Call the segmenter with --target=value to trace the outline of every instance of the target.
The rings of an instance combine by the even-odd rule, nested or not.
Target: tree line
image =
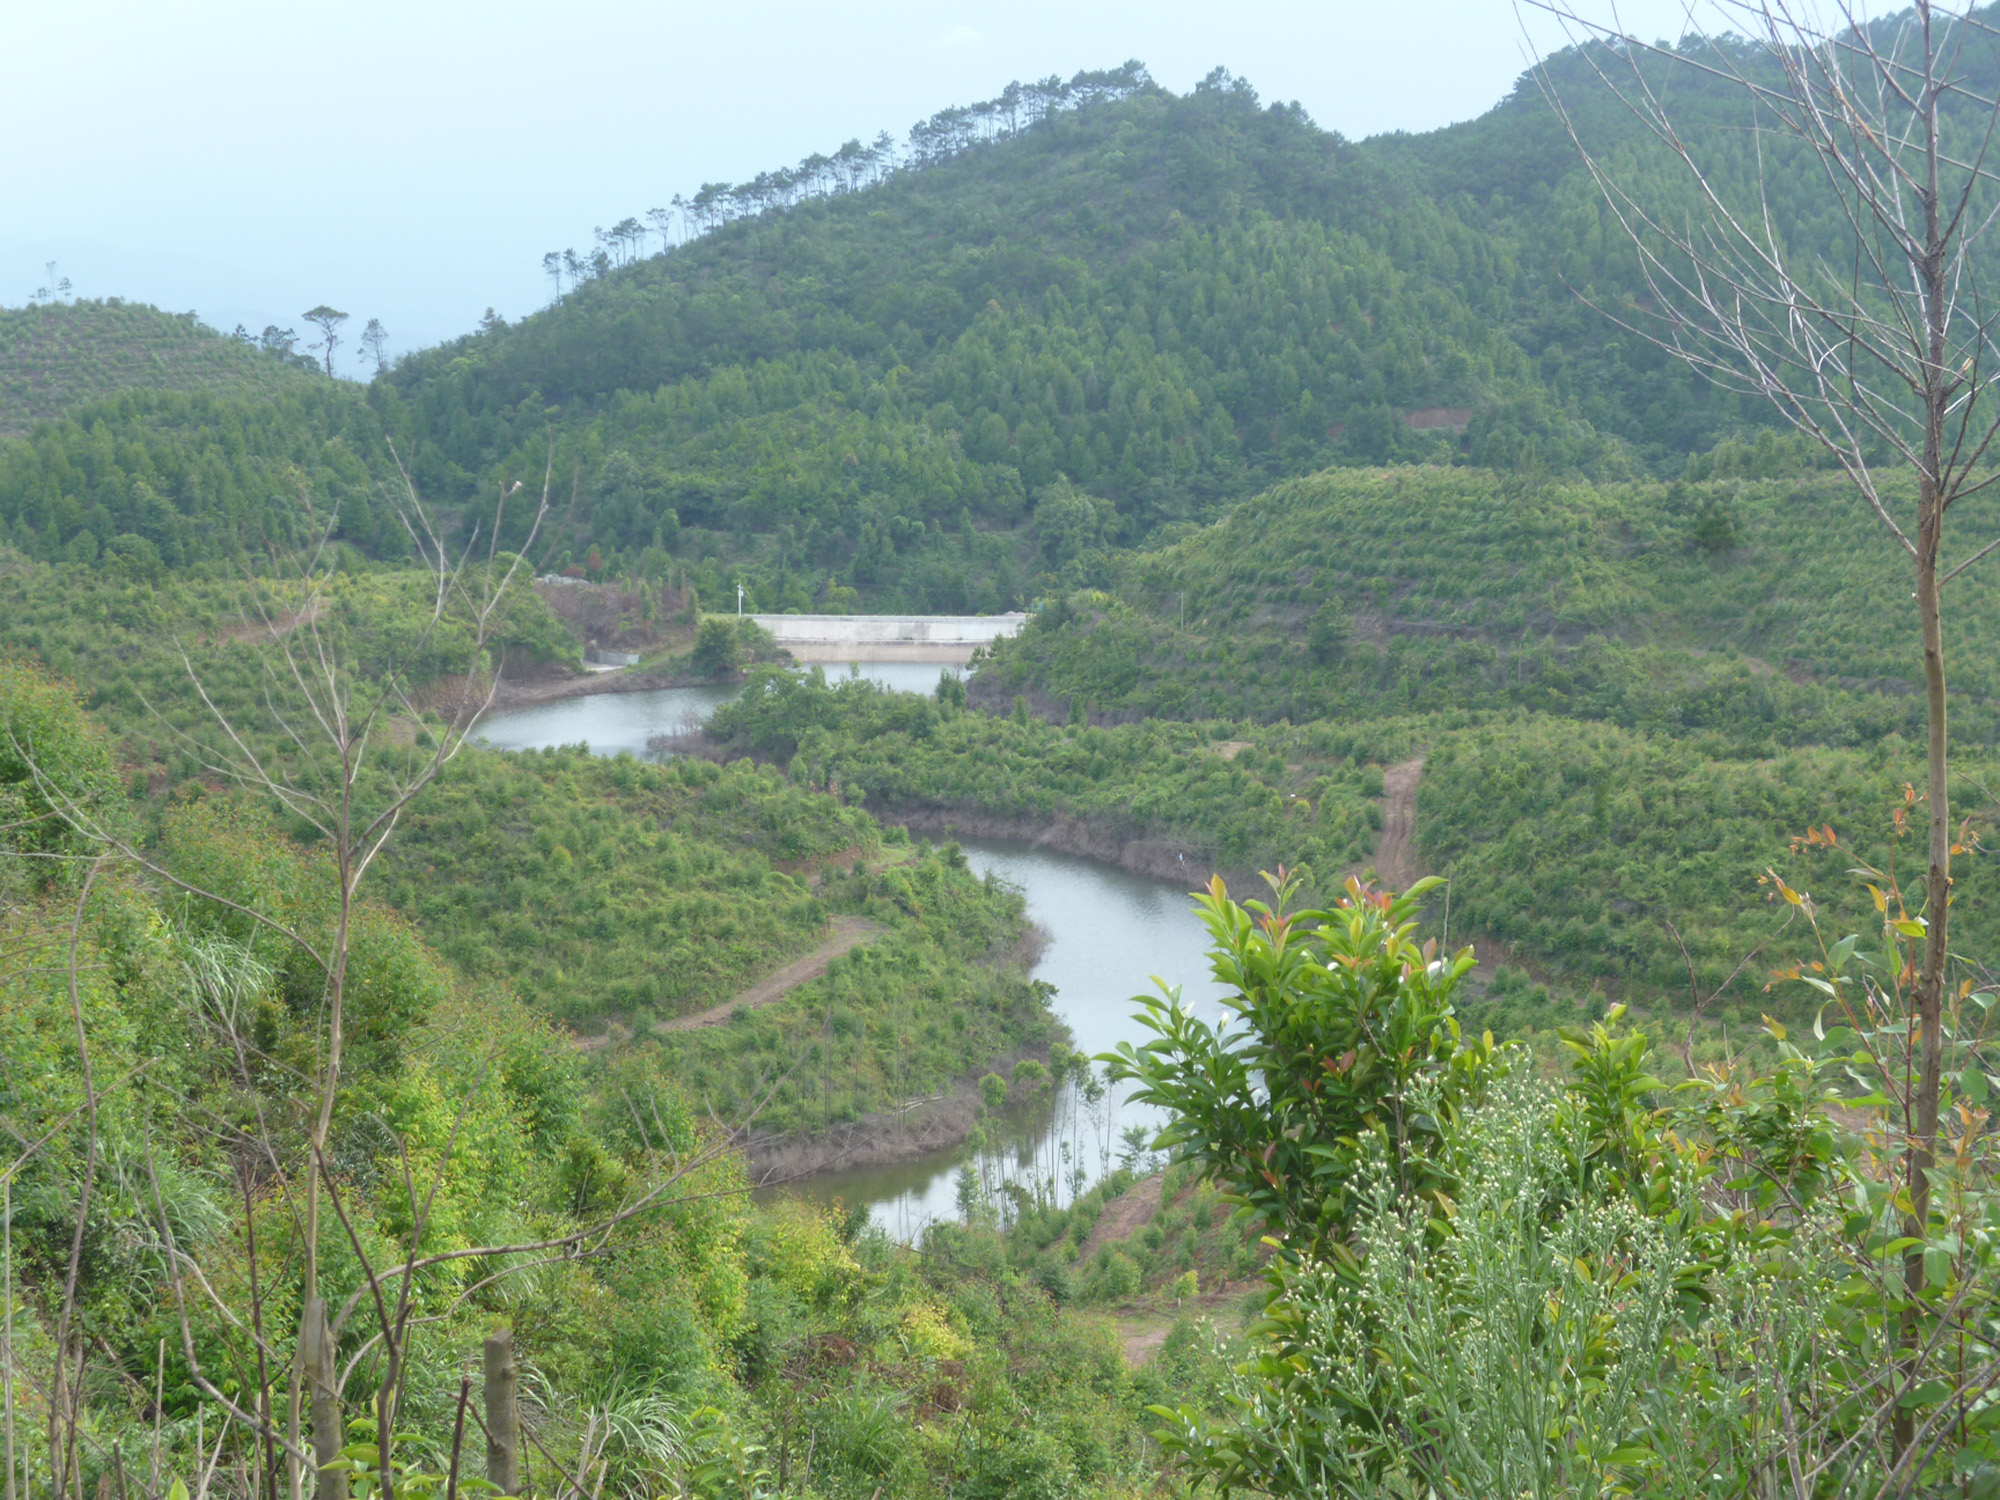
[[[831,153],[813,152],[793,167],[773,168],[744,183],[706,182],[690,195],[674,194],[667,206],[647,209],[643,218],[628,216],[607,229],[594,228],[595,250],[581,255],[573,248],[545,253],[541,263],[559,305],[566,290],[641,259],[650,233],[659,236],[659,255],[732,222],[833,194],[854,194],[899,172],[945,162],[979,145],[1016,136],[1062,110],[1084,109],[1097,102],[1116,102],[1153,86],[1144,66],[1134,59],[1113,70],[1081,70],[1066,81],[1056,74],[1030,83],[1011,82],[994,98],[964,106],[951,106],[911,126],[903,146],[885,129],[867,144],[854,137]]]

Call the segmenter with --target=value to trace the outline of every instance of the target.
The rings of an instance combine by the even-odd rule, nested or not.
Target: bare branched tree
[[[310,542],[297,554],[279,559],[278,589],[249,588],[243,628],[263,648],[263,733],[233,717],[212,694],[185,647],[181,653],[187,677],[219,731],[219,748],[160,721],[212,778],[280,807],[315,833],[333,865],[335,906],[330,932],[314,931],[190,885],[30,763],[38,787],[52,808],[87,838],[191,895],[217,901],[308,953],[324,975],[319,1059],[304,1208],[304,1351],[321,1356],[316,1369],[300,1369],[291,1390],[284,1446],[295,1457],[300,1451],[301,1381],[312,1385],[318,1463],[324,1467],[343,1444],[339,1424],[327,1420],[337,1400],[319,1266],[326,1147],[341,1086],[350,944],[360,887],[408,808],[456,756],[499,687],[503,665],[496,643],[515,585],[529,575],[527,558],[553,508],[553,447],[521,550],[503,553],[498,541],[519,481],[503,488],[491,526],[454,548],[437,525],[398,454],[395,510],[415,553],[426,591],[422,621],[393,661],[357,662],[334,618],[336,512],[319,517],[307,502]],[[431,686],[422,707],[411,694],[431,677],[441,634],[450,628],[466,670]],[[274,729],[283,748],[276,755],[263,748]],[[302,1479],[294,1464],[289,1491],[298,1496]]]
[[[331,912],[307,917],[257,909],[190,881],[78,795],[5,723],[0,728],[42,799],[92,852],[32,856],[75,861],[83,871],[63,960],[23,953],[18,961],[66,973],[83,1103],[32,1140],[0,1116],[25,1149],[0,1175],[3,1187],[52,1140],[81,1122],[86,1138],[67,1276],[58,1292],[54,1358],[38,1396],[48,1418],[49,1479],[58,1500],[83,1500],[79,1443],[93,1443],[85,1402],[87,1346],[72,1326],[92,1187],[101,1170],[97,1111],[106,1094],[134,1079],[95,1080],[79,984],[82,930],[98,872],[114,862],[140,869],[168,887],[226,910],[309,957],[322,977],[316,1052],[309,1075],[257,1049],[250,1004],[276,971],[229,938],[186,940],[190,1021],[233,1057],[243,1099],[260,1099],[255,1073],[277,1069],[310,1104],[301,1161],[292,1161],[259,1101],[255,1131],[193,1103],[187,1126],[237,1159],[249,1286],[219,1286],[177,1226],[149,1133],[142,1162],[149,1248],[160,1263],[189,1379],[219,1423],[212,1472],[233,1433],[240,1495],[341,1500],[347,1494],[346,1417],[356,1376],[367,1385],[377,1429],[365,1475],[382,1500],[394,1500],[396,1427],[417,1331],[446,1321],[503,1281],[551,1264],[609,1254],[622,1227],[669,1205],[747,1189],[738,1172],[721,1171],[792,1071],[764,1079],[735,1119],[714,1118],[678,1143],[657,1109],[626,1100],[645,1162],[624,1198],[539,1239],[425,1251],[425,1231],[449,1172],[466,1112],[494,1073],[492,1056],[466,1088],[448,1140],[424,1181],[386,1120],[374,1124],[400,1155],[409,1227],[393,1264],[385,1264],[347,1199],[329,1147],[342,1084],[351,949],[365,877],[389,844],[402,816],[458,755],[500,686],[508,609],[555,502],[553,447],[519,552],[503,552],[498,541],[520,483],[504,486],[491,521],[454,549],[431,517],[399,455],[393,503],[425,580],[421,620],[388,660],[360,657],[330,563],[339,515],[312,516],[307,547],[282,558],[275,580],[247,580],[240,632],[261,648],[263,701],[252,711],[226,709],[183,646],[184,672],[217,731],[205,740],[157,719],[211,778],[285,812],[315,833],[333,876]],[[259,1270],[254,1182],[273,1184],[300,1249],[298,1326],[272,1328]],[[592,1418],[574,1464],[544,1454],[561,1500],[597,1500],[610,1428]],[[417,1294],[425,1277],[468,1261],[477,1268],[443,1303]],[[235,1370],[207,1368],[201,1349],[217,1333],[242,1356]],[[359,1270],[334,1286],[324,1270],[328,1237]],[[0,1352],[5,1391],[25,1379],[9,1334]],[[11,1221],[0,1293],[12,1307]],[[449,1466],[457,1474],[465,1381]],[[156,1439],[151,1496],[163,1494]],[[6,1449],[12,1477],[11,1395]]]
[[[1920,1243],[1905,1258],[1910,1300],[1921,1294],[1937,1144],[1954,841],[1948,786],[1947,683],[1941,599],[1946,585],[2000,546],[2000,538],[1975,537],[1951,558],[1946,552],[1953,508],[1994,484],[2000,401],[1990,389],[1999,355],[1991,290],[1982,286],[2000,209],[1992,153],[2000,123],[2000,37],[1970,3],[1952,9],[1924,0],[1890,21],[1872,21],[1853,0],[1832,0],[1825,13],[1792,0],[1712,0],[1715,27],[1670,46],[1625,34],[1613,9],[1593,17],[1571,0],[1530,0],[1577,43],[1568,91],[1546,61],[1536,75],[1636,258],[1642,287],[1620,301],[1585,294],[1612,319],[1724,388],[1762,398],[1792,428],[1829,453],[1912,568],[1928,726],[1926,795],[1928,862],[1922,908],[1923,946],[1911,1017],[1922,1044],[1905,1115],[1908,1234]],[[1585,126],[1583,110],[1608,95],[1641,130],[1640,165]],[[1776,206],[1802,190],[1835,227],[1831,244],[1802,248],[1805,226]],[[1886,470],[1914,474],[1915,510],[1883,491]],[[1739,130],[1714,124],[1718,98]],[[1905,1320],[1905,1346],[1915,1344],[1916,1323]],[[1899,1450],[1914,1440],[1904,1417]]]

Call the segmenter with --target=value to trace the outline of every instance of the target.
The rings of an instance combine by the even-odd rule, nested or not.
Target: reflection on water
[[[501,750],[522,750],[583,743],[599,755],[614,756],[622,751],[643,757],[651,736],[683,730],[690,718],[704,722],[715,707],[736,695],[737,686],[706,685],[632,692],[606,692],[559,699],[538,705],[488,714],[475,728],[474,740]],[[932,692],[945,669],[935,664],[900,662],[868,663],[824,667],[830,681],[856,675],[897,691]]]
[[[995,873],[1024,891],[1029,917],[1045,929],[1050,939],[1033,975],[1056,986],[1053,1008],[1071,1030],[1075,1048],[1091,1056],[1152,1035],[1136,1024],[1131,996],[1151,989],[1153,975],[1182,990],[1211,1023],[1222,1018],[1221,987],[1210,977],[1204,937],[1185,884],[1137,877],[1089,860],[1007,841],[967,841],[964,847],[974,871]],[[736,687],[708,686],[574,697],[487,716],[474,737],[495,749],[516,750],[585,743],[598,755],[645,754],[650,737],[682,729],[734,695]],[[1023,1182],[1061,1176],[1060,1198],[1068,1199],[1073,1171],[1092,1184],[1115,1162],[1119,1132],[1131,1125],[1157,1126],[1157,1112],[1121,1102],[1114,1089],[1096,1119],[1073,1090],[1038,1109],[1009,1111],[1000,1147],[988,1149],[986,1169]],[[958,1213],[956,1176],[976,1153],[956,1147],[888,1167],[826,1172],[779,1190],[823,1201],[867,1202],[875,1221],[896,1237],[914,1240],[926,1223]],[[899,691],[930,692],[942,669],[926,663],[861,663],[855,673]],[[830,679],[851,674],[828,667]]]
[[[644,757],[651,736],[680,731],[690,714],[704,722],[714,708],[734,695],[735,687],[707,686],[624,693],[603,693],[561,699],[529,707],[490,714],[475,727],[474,740],[501,750],[525,750],[583,743],[600,756],[614,756],[623,751]]]
[[[1211,1024],[1222,1019],[1222,987],[1211,978],[1205,934],[1181,885],[1132,875],[1088,860],[1014,842],[966,841],[965,850],[976,872],[994,872],[1023,890],[1030,918],[1046,928],[1050,940],[1033,976],[1057,986],[1053,1008],[1073,1031],[1075,1048],[1092,1055],[1151,1038],[1134,1018],[1133,995],[1153,991],[1153,976],[1177,986]],[[956,1174],[976,1153],[956,1147],[887,1167],[821,1173],[783,1190],[821,1201],[868,1202],[874,1220],[899,1239],[914,1239],[928,1222],[958,1214]],[[1158,1126],[1158,1112],[1119,1101],[1115,1090],[1101,1123],[1073,1096],[1029,1119],[1014,1119],[1003,1153],[1006,1174],[1024,1181],[1081,1170],[1086,1186],[1105,1175],[1107,1150],[1115,1167],[1118,1135],[1128,1125]],[[1065,1162],[1060,1155],[1063,1135],[1071,1136],[1072,1155]]]

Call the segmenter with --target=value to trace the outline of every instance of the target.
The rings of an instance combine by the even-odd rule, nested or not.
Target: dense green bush
[[[1832,1015],[1804,1048],[1770,1025],[1779,1053],[1768,1068],[1733,1060],[1669,1094],[1648,1069],[1648,1038],[1605,1023],[1565,1031],[1568,1075],[1558,1087],[1515,1049],[1463,1037],[1449,995],[1471,960],[1412,945],[1411,901],[1359,892],[1333,912],[1291,911],[1282,891],[1268,909],[1212,900],[1205,912],[1237,1025],[1219,1036],[1171,998],[1152,1009],[1153,1042],[1106,1059],[1173,1116],[1162,1134],[1274,1233],[1270,1301],[1225,1422],[1162,1404],[1163,1442],[1214,1483],[1285,1496],[1350,1492],[1549,1495],[1754,1493],[1767,1476],[1811,1472],[1828,1495],[1988,1488],[2000,1474],[1994,1417],[1978,1399],[1993,1357],[1995,1154],[1982,1126],[1957,1130],[1930,1209],[1915,1215],[1899,1189],[1912,1145],[1900,1121],[1919,1077],[1906,973],[1923,928],[1890,907],[1880,958],[1858,959],[1855,936],[1824,947],[1806,979]],[[1991,994],[1969,973],[1949,1010],[1944,1114],[1989,1094]]]

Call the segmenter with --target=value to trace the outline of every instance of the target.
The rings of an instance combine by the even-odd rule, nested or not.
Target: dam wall
[[[799,662],[898,661],[964,664],[977,648],[1020,631],[1027,615],[1016,612],[989,616],[856,615],[760,614],[750,616]]]

